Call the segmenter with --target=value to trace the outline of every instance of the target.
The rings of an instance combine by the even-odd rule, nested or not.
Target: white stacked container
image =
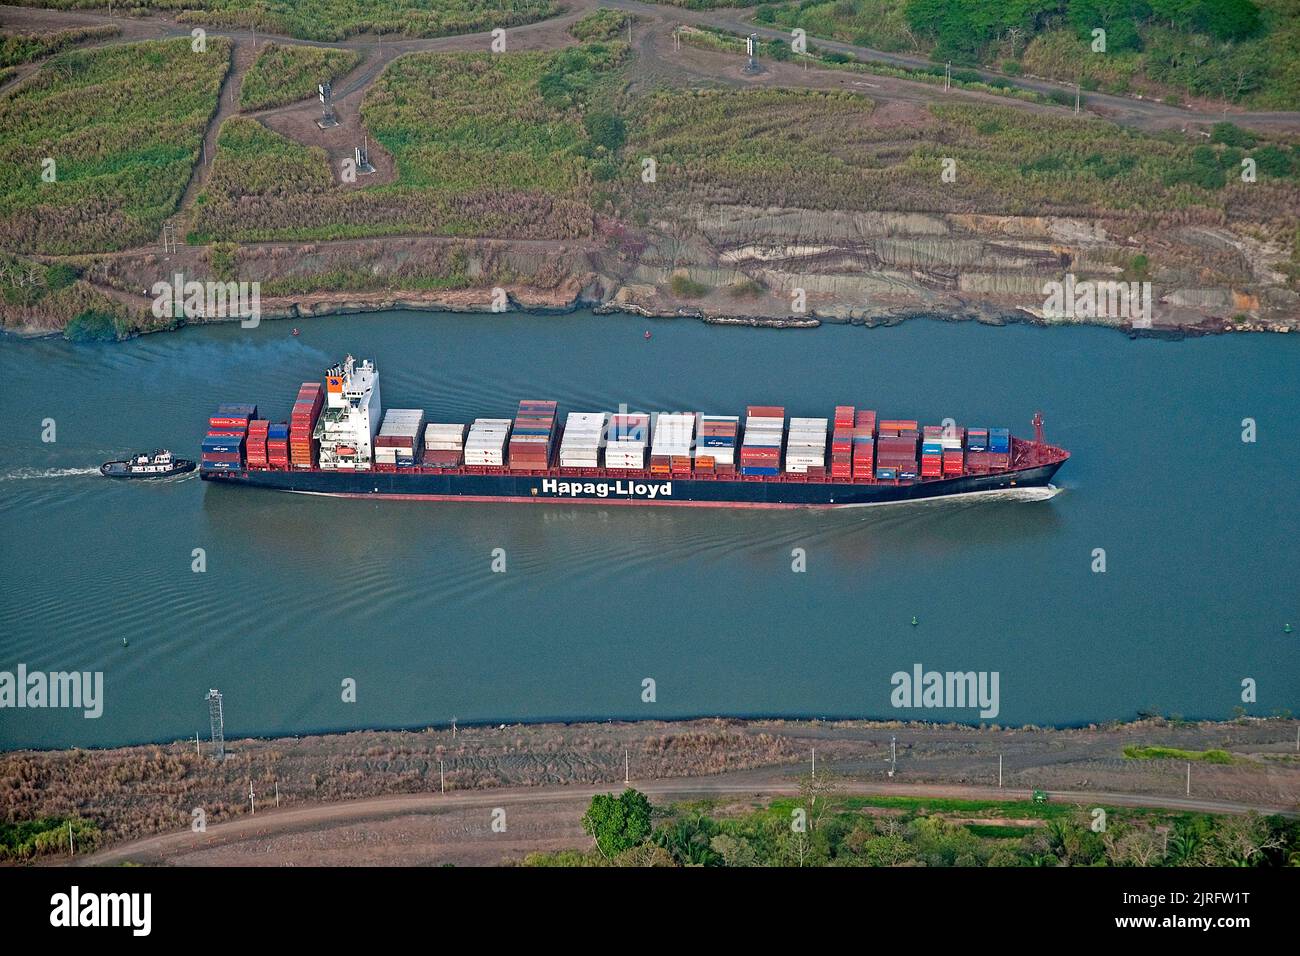
[[[694,413],[659,413],[653,431],[651,453],[652,457],[661,456],[690,456],[694,440],[694,433],[696,417]]]
[[[464,444],[466,425],[462,423],[428,423],[425,429],[425,449],[430,450],[461,450]]]
[[[608,414],[601,412],[580,413],[575,411],[567,416],[559,453],[561,467],[582,468],[599,468],[599,450],[605,446]]]
[[[464,460],[466,465],[483,466],[505,466],[505,447],[510,434],[511,419],[476,419],[470,427],[464,446]]]
[[[423,428],[425,412],[421,409],[393,409],[387,410],[373,445],[374,461],[378,464],[414,464]]]
[[[806,473],[810,467],[824,468],[827,437],[828,418],[791,418],[786,445],[785,466],[786,473]]]

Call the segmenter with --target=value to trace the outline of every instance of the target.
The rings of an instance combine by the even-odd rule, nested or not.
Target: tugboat
[[[109,461],[101,465],[100,472],[104,477],[125,478],[160,478],[189,472],[195,470],[196,464],[193,460],[174,457],[170,451],[163,449],[147,454],[141,453],[133,456],[128,460]]]

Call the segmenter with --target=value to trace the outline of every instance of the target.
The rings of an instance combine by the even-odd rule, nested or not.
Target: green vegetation
[[[206,53],[194,53],[187,38],[65,52],[49,60],[22,88],[0,100],[0,150],[8,161],[0,166],[0,231],[9,250],[60,253],[121,249],[156,238],[163,220],[176,209],[198,155],[205,125],[215,111],[219,89],[229,65],[230,43],[217,38],[209,39]]]
[[[339,41],[361,33],[393,34],[414,37],[434,37],[485,31],[498,27],[507,28],[544,19],[559,12],[554,0],[436,0],[383,0],[382,4],[360,0],[130,0],[131,9],[172,14],[180,8],[179,22],[224,27],[256,28],[260,31],[319,41]],[[104,8],[104,0],[18,0],[25,5],[61,9]]]
[[[296,45],[268,43],[261,50],[243,80],[240,97],[240,109],[245,110],[258,110],[283,105],[316,96],[318,83],[333,82],[353,69],[360,61],[360,54],[349,50],[339,50]]]
[[[775,801],[760,809],[734,814],[711,802],[652,809],[643,795],[628,789],[622,797],[596,796],[584,819],[584,828],[599,835],[603,825],[611,836],[597,850],[531,854],[522,863],[529,866],[1256,866],[1285,866],[1300,863],[1300,821],[1254,815],[1217,816],[1155,809],[1106,807],[1103,826],[1091,806],[1039,805],[1024,801],[932,801],[915,798],[842,799],[832,777],[802,778],[799,798]],[[634,799],[639,813],[637,827],[626,826],[621,801]],[[864,806],[886,806],[891,812],[863,813]],[[1007,812],[1007,824],[987,822]],[[653,829],[641,822],[655,820]]]
[[[888,65],[868,60],[860,60],[848,53],[825,50],[809,44],[804,61],[812,60],[822,67],[881,76],[888,76],[936,85],[945,83],[945,68],[941,66],[912,67]],[[977,71],[957,69],[947,78],[953,87],[1033,102],[1054,102],[1050,98],[1029,90],[1018,89],[1010,81],[999,78],[983,79]],[[684,27],[679,30],[680,40],[688,45],[740,55],[745,51],[745,37],[737,33],[705,27]],[[784,61],[794,57],[788,40],[769,40],[761,42],[760,57]],[[1073,105],[1072,95],[1068,104]]]
[[[1300,102],[1300,7],[1291,0],[1044,0],[999,4],[978,0],[804,0],[758,6],[755,21],[788,29],[800,26],[810,34],[883,50],[927,53],[935,60],[966,64],[1016,64],[1008,73],[1023,71],[1114,93],[1140,91],[1162,96],[1176,90],[1186,95],[1241,102],[1259,108],[1295,109]],[[1106,29],[1106,51],[1094,53],[1092,30]]]
[[[37,857],[57,854],[68,855],[70,834],[77,854],[95,849],[99,844],[100,832],[95,825],[78,817],[43,817],[35,820],[19,822],[0,822],[0,861],[27,861]]]
[[[599,8],[571,25],[569,31],[572,36],[581,41],[613,41],[626,37],[627,25],[629,18],[634,24],[641,19],[634,15],[607,8]]]
[[[645,840],[651,834],[651,805],[644,795],[632,788],[628,788],[618,797],[606,794],[597,794],[582,819],[583,830],[593,836],[601,853],[611,858]]]
[[[398,179],[386,185],[335,186],[324,153],[303,147],[246,120],[223,126],[216,163],[194,229],[193,240],[322,239],[414,232],[430,234],[524,238],[572,238],[590,234],[594,217],[589,198],[594,175],[623,138],[622,122],[611,108],[626,47],[622,44],[587,44],[550,53],[418,54],[396,59],[368,92],[361,111],[372,136],[394,159]]]
[[[1184,761],[1197,761],[1216,764],[1232,764],[1236,759],[1226,751],[1215,749],[1203,751],[1190,751],[1158,746],[1126,746],[1123,751],[1125,758],[1146,760],[1173,759]]]
[[[0,66],[9,66],[31,62],[83,43],[110,38],[121,34],[121,28],[111,25],[67,29],[44,33],[0,33]]]
[[[674,295],[684,298],[699,298],[705,295],[710,291],[710,287],[692,279],[687,274],[679,273],[672,276],[670,286]]]
[[[102,342],[115,341],[122,337],[122,331],[119,327],[116,316],[109,312],[91,309],[80,312],[70,320],[64,331],[64,337],[73,342]]]
[[[1149,136],[1093,118],[1033,115],[1007,107],[938,104],[908,123],[874,123],[871,101],[854,93],[783,90],[659,91],[636,101],[629,122],[629,142],[625,150],[625,203],[676,206],[739,202],[749,205],[851,210],[968,211],[1007,215],[1094,215],[1141,210],[1163,215],[1203,215],[1206,221],[1220,220],[1227,210],[1265,224],[1283,241],[1290,241],[1300,200],[1296,187],[1296,149],[1278,147],[1290,171],[1285,177],[1260,174],[1258,183],[1246,185],[1235,176],[1240,157],[1222,146],[1195,146],[1176,134]],[[643,155],[657,157],[657,182],[641,185],[634,165]],[[939,173],[944,159],[956,159],[957,181],[939,188]]]
[[[712,203],[740,201],[754,205],[801,205],[814,208],[867,205],[877,199],[886,177],[876,164],[870,131],[873,102],[856,94],[836,92],[765,90],[658,91],[637,102],[629,127],[634,131],[625,153],[634,164],[643,156],[658,157],[655,184],[641,184],[633,167],[625,175],[638,201],[652,204],[693,199]]]

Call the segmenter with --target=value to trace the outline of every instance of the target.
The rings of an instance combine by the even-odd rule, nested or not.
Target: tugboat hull
[[[130,462],[124,461],[112,461],[104,463],[100,468],[101,475],[112,478],[151,479],[158,478],[164,478],[193,471],[197,465],[193,460],[179,459],[171,466],[164,470],[155,470],[145,471],[138,469],[133,469]]]

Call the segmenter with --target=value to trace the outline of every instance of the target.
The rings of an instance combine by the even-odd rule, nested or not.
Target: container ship
[[[744,416],[698,412],[571,411],[561,420],[557,401],[520,400],[514,418],[478,418],[470,422],[434,420],[422,409],[382,408],[378,368],[350,356],[324,373],[323,382],[302,383],[286,422],[260,418],[256,404],[224,404],[210,417],[200,459],[201,479],[225,485],[344,497],[395,498],[434,501],[557,502],[713,507],[836,508],[1046,488],[1070,454],[1044,441],[1042,415],[1034,415],[1035,439],[1016,438],[1004,427],[919,424],[916,420],[878,419],[876,411],[851,405],[835,406],[832,417],[787,417],[784,406],[748,405]]]

